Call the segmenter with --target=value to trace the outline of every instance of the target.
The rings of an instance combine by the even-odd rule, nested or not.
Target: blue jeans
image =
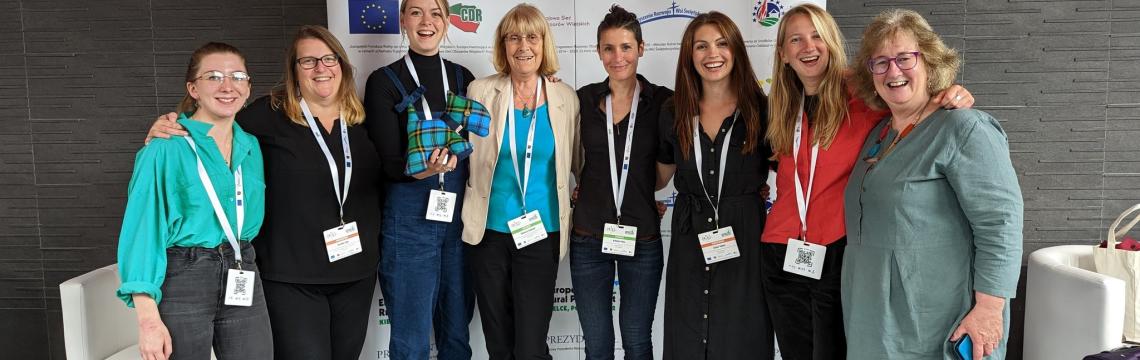
[[[168,248],[166,277],[162,287],[163,297],[159,305],[159,312],[172,338],[172,359],[209,360],[212,349],[219,360],[238,359],[273,359],[273,344],[270,323],[260,277],[255,275],[253,304],[249,307],[223,305],[228,270],[234,267],[233,249],[227,242],[217,248],[181,247]],[[253,246],[242,241],[242,269],[257,271]]]
[[[625,359],[653,359],[652,326],[662,274],[664,261],[662,242],[659,238],[651,240],[637,240],[634,257],[605,254],[601,251],[602,240],[596,237],[573,234],[570,243],[570,261],[571,275],[578,315],[583,331],[586,358],[591,360],[614,359],[614,348],[615,342],[612,313],[613,309],[612,299],[616,264],[620,293],[619,323]]]
[[[428,359],[430,355],[430,341],[433,327],[439,360],[469,360],[473,354],[469,344],[469,323],[473,315],[474,297],[465,263],[465,248],[461,239],[462,223],[457,208],[452,223],[425,220],[425,214],[430,185],[436,184],[436,177],[417,182],[393,184],[389,190],[382,222],[383,241],[381,245],[380,284],[391,326],[389,354],[391,360],[414,359]],[[448,190],[464,187],[464,182],[448,176]],[[459,200],[463,197],[462,191],[457,191]]]

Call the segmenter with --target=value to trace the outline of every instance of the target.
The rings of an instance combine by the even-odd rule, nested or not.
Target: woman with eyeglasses
[[[471,174],[463,204],[463,239],[468,245],[468,265],[473,277],[489,359],[551,359],[546,339],[553,308],[553,292],[559,261],[566,252],[570,229],[570,189],[571,167],[577,142],[579,105],[575,91],[563,83],[543,81],[558,70],[557,53],[550,27],[542,13],[530,4],[519,4],[505,14],[496,29],[493,50],[493,62],[498,73],[472,82],[469,92],[473,99],[487,105],[491,120],[489,137],[472,137]]]
[[[449,7],[447,0],[403,0],[400,5],[400,26],[409,43],[409,51],[398,60],[372,73],[368,79],[364,100],[365,109],[371,120],[365,126],[377,147],[387,185],[384,199],[382,246],[379,276],[391,329],[389,359],[428,359],[430,354],[433,329],[439,360],[470,359],[471,353],[468,326],[473,314],[474,296],[470,286],[461,234],[460,208],[468,177],[468,161],[442,147],[429,149],[430,156],[423,168],[408,174],[409,124],[440,118],[448,111],[448,94],[464,95],[474,76],[467,68],[442,58],[439,45],[448,32]],[[417,96],[410,95],[421,87],[424,91]],[[436,209],[442,200],[445,209]]]
[[[870,108],[850,88],[842,35],[834,19],[826,10],[813,4],[803,4],[786,11],[777,31],[773,82],[769,96],[767,136],[779,165],[776,171],[777,197],[765,224],[761,247],[764,286],[781,355],[784,359],[843,359],[846,355],[846,343],[842,326],[842,310],[840,304],[840,271],[847,241],[844,223],[843,195],[851,170],[858,158],[858,149],[869,132],[887,112]],[[973,102],[972,96],[960,86],[953,86],[931,100],[946,108],[969,107]],[[821,255],[805,259],[795,256],[806,250]]]
[[[354,88],[353,69],[342,46],[328,30],[319,26],[302,26],[286,53],[282,84],[269,95],[256,100],[238,114],[239,124],[259,140],[266,164],[266,222],[258,239],[258,259],[274,337],[274,359],[358,359],[366,336],[375,287],[380,243],[380,203],[381,161],[363,123],[364,110]],[[159,136],[178,130],[161,120],[153,126],[150,135]]]
[[[262,227],[265,210],[265,191],[262,156],[257,139],[233,121],[250,93],[250,80],[243,55],[231,45],[211,42],[194,51],[185,75],[187,93],[178,107],[178,122],[189,132],[181,138],[155,140],[142,148],[136,157],[119,239],[118,260],[121,285],[116,294],[128,305],[136,309],[139,329],[139,349],[142,359],[152,360],[172,358],[209,359],[212,349],[218,359],[273,359],[273,342],[260,273],[251,242]]]
[[[972,109],[946,110],[931,101],[932,95],[950,86],[961,64],[957,53],[946,45],[921,15],[911,10],[893,9],[880,13],[864,31],[853,81],[858,96],[871,107],[891,109],[891,116],[874,127],[863,144],[846,188],[845,201],[848,243],[841,270],[843,316],[848,359],[959,359],[954,341],[970,336],[973,358],[1005,358],[1011,300],[1016,294],[1022,255],[1023,202],[1006,135],[998,121],[986,113]]]

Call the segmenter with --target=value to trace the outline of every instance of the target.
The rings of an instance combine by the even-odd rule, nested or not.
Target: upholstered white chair
[[[1083,356],[1118,347],[1122,344],[1124,313],[1125,281],[1094,272],[1093,249],[1090,245],[1065,245],[1039,249],[1029,256],[1026,295],[1024,358],[1039,360],[1064,360],[1081,359]]]

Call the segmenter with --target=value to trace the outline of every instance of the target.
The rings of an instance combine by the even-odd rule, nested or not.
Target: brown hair
[[[696,70],[693,60],[693,49],[697,30],[704,25],[711,25],[717,28],[727,41],[735,63],[729,75],[730,88],[735,90],[737,98],[737,107],[746,126],[747,139],[760,140],[767,103],[767,99],[755,76],[739,29],[731,19],[720,12],[701,13],[689,23],[683,35],[676,73],[676,89],[674,97],[675,112],[674,127],[682,153],[686,159],[689,155],[692,139],[688,134],[692,134],[692,119],[699,114],[699,103],[703,93],[700,77]],[[744,147],[744,153],[750,153],[756,149],[758,141],[748,141]]]
[[[545,17],[539,9],[527,3],[522,3],[514,7],[503,16],[496,29],[493,47],[493,64],[497,72],[501,74],[509,74],[511,70],[508,63],[505,42],[505,37],[509,34],[515,33],[520,34],[537,34],[543,38],[542,61],[538,69],[538,75],[543,76],[551,75],[557,72],[559,68],[557,54],[551,30]]]
[[[857,93],[867,104],[883,110],[888,106],[876,93],[873,75],[868,67],[872,55],[883,43],[897,35],[905,34],[913,36],[921,54],[919,58],[926,66],[928,93],[934,95],[951,86],[961,65],[961,61],[956,51],[946,46],[938,35],[921,15],[914,11],[902,9],[890,9],[882,12],[864,30],[860,49],[855,59],[855,68],[852,79]]]
[[[192,54],[185,73],[185,80],[187,84],[192,83],[198,78],[199,74],[201,61],[208,55],[219,54],[233,54],[239,57],[244,65],[246,60],[243,54],[235,47],[226,43],[218,42],[209,42],[196,49]],[[181,100],[177,107],[179,113],[193,112],[197,110],[197,100],[192,97],[187,92]]]
[[[333,51],[334,55],[338,57],[341,74],[339,88],[337,96],[343,118],[341,120],[348,125],[358,125],[364,121],[365,115],[361,101],[356,92],[353,74],[354,69],[343,47],[331,32],[324,27],[315,25],[305,25],[299,29],[285,55],[285,61],[282,82],[271,93],[271,103],[274,109],[283,109],[292,122],[308,127],[307,122],[304,118],[300,106],[300,100],[301,96],[297,64],[297,45],[301,40],[308,39],[320,40]]]
[[[446,26],[449,20],[450,13],[448,0],[434,0],[441,10],[444,17],[445,25]],[[400,5],[400,10],[401,16],[405,11],[407,7],[408,0],[401,0]]]
[[[597,31],[597,42],[599,42],[604,31],[612,29],[622,29],[630,31],[634,36],[638,44],[644,44],[641,27],[636,15],[628,11],[617,4],[613,4],[608,12],[604,17],[601,23],[599,23]]]
[[[798,118],[804,89],[803,85],[795,71],[790,65],[782,62],[782,55],[788,23],[795,16],[805,16],[810,20],[826,47],[829,54],[827,68],[819,85],[814,113],[815,117],[811,119],[812,138],[810,143],[819,145],[824,149],[828,148],[848,114],[847,109],[847,94],[844,84],[845,72],[847,67],[843,39],[834,19],[827,11],[813,4],[802,4],[786,12],[778,28],[775,58],[773,68],[773,83],[769,94],[768,123],[766,137],[773,151],[773,157],[792,154],[794,129],[797,122],[802,120]]]

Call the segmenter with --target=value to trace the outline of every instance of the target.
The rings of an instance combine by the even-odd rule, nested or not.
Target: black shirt
[[[236,120],[245,130],[259,139],[264,159],[266,187],[266,216],[261,230],[254,243],[261,277],[266,280],[306,284],[334,284],[358,280],[374,275],[379,261],[380,221],[380,162],[373,144],[363,126],[352,126],[348,129],[351,151],[354,158],[352,179],[344,209],[344,222],[357,221],[363,252],[329,263],[323,232],[340,224],[338,202],[332,185],[328,162],[308,127],[292,122],[283,111],[272,108],[270,98],[266,96],[256,100],[237,115]],[[324,140],[337,164],[342,190],[345,174],[342,142],[339,135],[342,122],[338,119],[329,133],[321,129]]]
[[[616,169],[620,178],[629,118],[628,114],[617,124],[610,123],[604,111],[606,97],[611,91],[608,80],[584,86],[577,91],[580,104],[580,136],[584,161],[579,180],[579,195],[573,215],[574,228],[576,232],[601,238],[605,223],[617,223],[611,176],[607,134],[607,126],[613,126]],[[649,83],[643,76],[637,75],[641,88],[638,98],[638,104],[628,178],[622,208],[621,225],[632,225],[638,227],[638,239],[649,239],[658,237],[660,233],[660,220],[655,202],[656,164],[659,134],[657,120],[663,103],[674,94],[670,89]]]
[[[378,121],[366,122],[365,126],[374,141],[383,165],[383,174],[387,181],[402,182],[411,182],[417,179],[404,175],[407,159],[408,134],[407,127],[407,112],[396,113],[395,106],[402,97],[395,84],[391,82],[383,69],[376,69],[369,77],[366,84],[364,104],[366,114]],[[416,69],[421,84],[441,84],[440,55],[424,56],[409,50],[408,53]],[[467,85],[475,78],[469,70],[445,59],[447,71],[447,82],[451,92],[462,95],[466,93]],[[411,93],[417,86],[402,57],[388,65],[397,75],[407,92]],[[445,110],[445,100],[442,88],[428,86],[424,94],[432,111],[438,113]],[[417,112],[423,115],[422,101],[416,100],[414,105]],[[463,73],[463,81],[458,81],[456,68]]]

